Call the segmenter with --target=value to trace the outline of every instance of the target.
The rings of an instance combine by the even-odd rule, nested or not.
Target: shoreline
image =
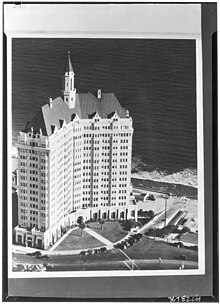
[[[197,194],[198,190],[196,186],[191,185],[182,183],[170,182],[151,177],[148,178],[140,177],[139,174],[135,173],[131,174],[131,181],[134,187],[140,188],[143,187],[150,191],[158,191],[163,193],[167,192],[177,196],[190,198],[191,199],[197,199]],[[16,163],[17,157],[12,156],[12,160],[13,170],[15,170],[17,166],[16,167]]]
[[[181,184],[177,184],[159,181],[157,181],[149,179],[144,179],[136,178],[132,177],[131,180],[134,189],[135,188],[146,189],[146,191],[168,193],[172,194],[172,196],[183,197],[185,197],[189,199],[196,200],[198,199],[198,189],[195,187]]]
[[[135,174],[137,173],[133,173],[132,175],[131,173],[131,178],[134,179],[145,180],[149,180],[157,182],[166,183],[176,185],[180,185],[192,187],[198,189],[198,186],[196,185],[194,185],[190,183],[184,182],[186,183],[182,182],[178,182],[169,180],[165,178],[166,179],[160,178],[162,179],[158,178],[154,178],[150,176],[150,174],[146,177],[141,176],[141,173]]]

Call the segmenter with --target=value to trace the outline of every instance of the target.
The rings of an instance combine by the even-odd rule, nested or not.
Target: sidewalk
[[[113,243],[111,242],[107,239],[97,233],[91,229],[87,227],[84,230],[89,234],[91,235],[103,243],[108,247],[114,248],[113,247]]]
[[[79,227],[74,227],[76,228],[73,228],[68,231],[67,232],[67,233],[62,236],[49,250],[50,251],[54,251],[54,249],[56,249],[58,245],[62,242],[63,242],[64,239],[71,233]]]

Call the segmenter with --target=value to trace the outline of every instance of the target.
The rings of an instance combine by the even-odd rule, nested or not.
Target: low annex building
[[[50,99],[46,105],[42,106],[31,122],[27,123],[24,130],[19,134],[17,143],[18,155],[18,226],[14,229],[15,235],[15,242],[33,247],[46,248],[57,241],[66,230],[76,223],[79,218],[86,220],[91,218],[120,219],[134,218],[137,214],[135,202],[131,198],[131,171],[132,137],[133,132],[132,121],[128,111],[121,106],[114,93],[103,93],[99,89],[96,96],[90,93],[77,93],[74,84],[74,74],[69,51],[68,53],[64,77],[64,89],[61,97]]]

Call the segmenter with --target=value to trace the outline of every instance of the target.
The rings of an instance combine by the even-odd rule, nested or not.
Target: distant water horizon
[[[132,152],[133,152],[132,173],[153,173],[164,176],[182,172],[184,176],[189,175],[190,181],[195,181],[197,174],[197,148],[196,111],[196,63],[195,40],[110,39],[64,39],[14,38],[12,44],[12,130],[13,146],[17,139],[18,133],[46,102],[49,96],[53,98],[61,95],[62,77],[65,65],[67,50],[71,51],[71,56],[75,77],[75,86],[78,92],[90,92],[95,94],[100,87],[103,92],[114,92],[122,106],[128,110],[133,119],[134,130]]]

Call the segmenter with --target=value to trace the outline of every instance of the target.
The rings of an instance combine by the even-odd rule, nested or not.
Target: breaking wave
[[[180,184],[189,186],[196,187],[198,186],[197,171],[198,170],[194,169],[187,168],[177,172],[170,173],[166,170],[151,169],[153,168],[144,162],[143,162],[140,157],[134,157],[132,160],[132,178],[142,179],[147,180],[145,179],[161,182],[163,182],[175,184]]]

